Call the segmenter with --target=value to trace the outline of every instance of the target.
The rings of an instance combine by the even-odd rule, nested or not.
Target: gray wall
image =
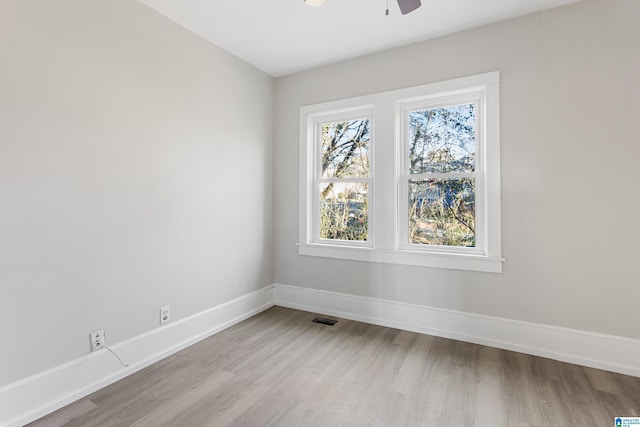
[[[637,129],[640,93],[640,3],[633,0],[585,0],[574,5],[275,80],[276,117],[273,121],[274,80],[137,2],[128,0],[1,0],[0,13],[0,386],[88,354],[88,331],[104,327],[108,343],[119,342],[158,327],[158,307],[170,303],[175,321],[275,282],[640,338],[633,313],[640,298],[636,275],[640,230],[637,225],[640,145]],[[502,71],[502,145],[503,253],[507,260],[502,275],[298,257],[298,107],[303,105],[454,78],[493,70]],[[275,128],[275,154],[272,150],[272,124]]]
[[[272,283],[272,115],[274,79],[207,42],[134,0],[1,0],[0,5],[0,386],[74,359],[89,352],[88,332],[104,327],[108,343],[116,343],[158,327],[160,306],[170,303],[175,321]]]
[[[640,288],[637,273],[640,237],[639,217],[640,139],[638,130],[640,89],[640,2],[629,0],[586,0],[569,6],[281,78],[276,81],[274,240],[274,279],[278,283],[399,301],[635,338],[640,338],[637,315]],[[493,71],[501,70],[502,220],[504,274],[494,274],[367,263],[297,256],[299,106]]]

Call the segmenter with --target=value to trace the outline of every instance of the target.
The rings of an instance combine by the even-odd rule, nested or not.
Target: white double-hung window
[[[492,272],[502,272],[500,217],[499,73],[494,72],[454,80],[309,106],[301,107],[300,198],[300,230],[299,251],[302,255]]]
[[[313,180],[312,187],[311,208],[314,215],[312,235],[316,243],[371,247],[373,240],[369,222],[372,206],[371,130],[372,122],[370,109],[360,109],[355,111],[345,111],[330,115],[320,115],[315,118],[310,136],[312,139],[311,146],[314,151],[312,158]]]

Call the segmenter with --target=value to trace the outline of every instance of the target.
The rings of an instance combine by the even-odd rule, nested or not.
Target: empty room
[[[0,0],[0,427],[143,426],[624,426],[640,425],[640,225],[640,165],[640,1],[625,0]]]

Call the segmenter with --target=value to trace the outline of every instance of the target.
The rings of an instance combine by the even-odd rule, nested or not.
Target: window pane
[[[359,119],[357,120],[336,122],[322,124],[322,178],[369,177],[370,145],[370,119]]]
[[[475,247],[475,178],[470,178],[456,179],[409,180],[408,204],[409,212],[409,244],[441,245],[463,247]]]
[[[366,241],[368,237],[368,183],[341,183],[320,184],[320,238],[359,241]]]
[[[409,167],[412,174],[424,173],[471,172],[475,171],[475,148],[476,144],[475,131],[475,103],[409,112]]]

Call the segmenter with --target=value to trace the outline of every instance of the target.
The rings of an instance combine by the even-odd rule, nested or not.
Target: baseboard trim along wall
[[[500,348],[614,372],[640,377],[640,340],[578,330],[442,309],[399,302],[279,284],[274,284],[275,305],[328,315],[384,326]]]
[[[111,346],[130,366],[124,369],[107,349],[94,352],[65,364],[0,388],[0,427],[20,427],[121,379],[185,348],[275,305],[328,315],[520,352],[614,372],[640,377],[640,340],[462,312],[379,299],[280,284],[275,284]]]
[[[273,306],[273,291],[274,287],[271,285],[264,288],[183,319],[168,324],[120,343],[109,346],[130,366],[125,368],[120,365],[115,357],[105,349],[94,352],[70,362],[0,388],[0,427],[17,427],[22,426],[121,379],[189,346],[248,318]]]

